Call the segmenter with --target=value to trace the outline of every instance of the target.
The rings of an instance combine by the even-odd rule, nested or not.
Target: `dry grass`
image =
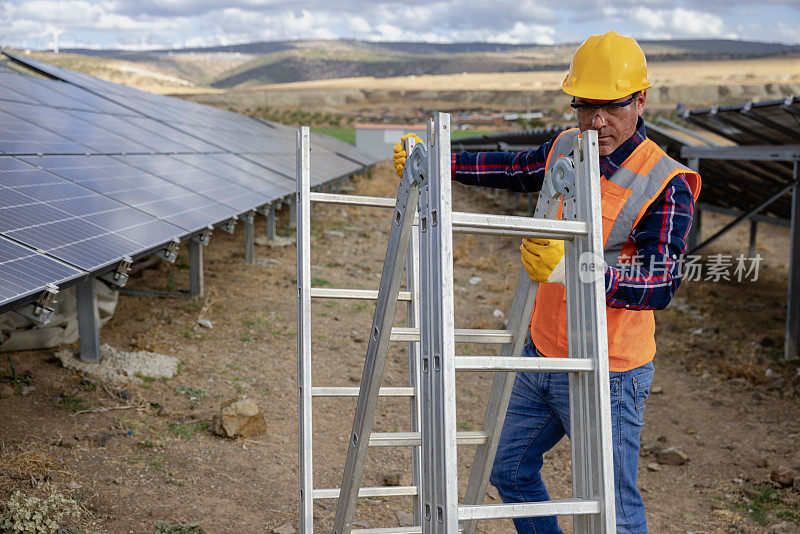
[[[532,70],[523,72],[499,73],[466,73],[446,75],[430,75],[383,78],[365,77],[332,79],[269,85],[250,88],[242,91],[285,90],[417,90],[424,88],[431,90],[455,90],[530,91],[559,89],[565,72]],[[654,62],[649,65],[649,75],[655,86],[781,83],[800,83],[800,58],[788,57],[784,58],[766,58],[720,61],[676,61]]]

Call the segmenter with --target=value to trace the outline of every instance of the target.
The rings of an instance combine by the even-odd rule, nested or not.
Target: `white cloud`
[[[453,42],[474,41],[520,43],[580,42],[587,34],[613,28],[640,38],[733,37],[800,42],[800,25],[789,17],[800,12],[797,0],[716,0],[691,4],[686,0],[617,0],[611,4],[603,0],[575,0],[569,3],[558,0],[408,0],[404,2],[381,0],[348,0],[336,4],[328,0],[125,0],[0,0],[0,41],[18,46],[26,39],[43,46],[45,42],[43,27],[49,23],[66,30],[61,47],[82,44],[105,46],[139,47],[143,41],[152,46],[171,47],[178,43],[194,46],[273,40],[351,38],[368,40]],[[765,4],[788,15],[768,28],[764,19],[758,28],[750,29],[753,17],[746,13],[763,13]]]

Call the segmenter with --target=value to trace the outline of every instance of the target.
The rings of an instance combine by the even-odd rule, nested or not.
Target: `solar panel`
[[[111,132],[94,127],[89,123],[65,111],[53,108],[10,102],[6,102],[3,107],[4,111],[26,121],[67,138],[85,147],[83,152],[106,153],[148,153],[152,151],[149,147]],[[52,154],[57,152],[53,148],[42,152]],[[103,115],[95,115],[99,118]]]
[[[123,257],[147,251],[184,234],[183,230],[110,198],[51,174],[45,172],[16,159],[5,157],[0,159],[0,173],[3,177],[0,189],[0,230],[1,234],[87,271],[92,271],[117,262]]]
[[[207,197],[229,207],[228,212],[230,217],[254,208],[259,204],[253,200],[253,192],[235,184],[225,182],[212,174],[167,155],[128,155],[118,157],[121,161],[160,177],[165,180]]]
[[[230,219],[232,209],[215,201],[109,156],[46,156],[21,158],[26,161],[73,182],[181,228],[187,233],[192,233],[214,224]]]
[[[43,290],[46,284],[43,282],[60,284],[86,274],[79,270],[10,240],[0,236],[0,309],[7,304],[27,297]]]
[[[0,109],[0,153],[11,154],[40,154],[44,153],[79,154],[86,153],[88,149],[56,133],[30,123],[18,117],[9,114]]]
[[[107,269],[123,258],[153,251],[172,241],[295,193],[295,129],[273,124],[187,101],[151,94],[29,59],[9,57],[58,79],[30,77],[0,68],[0,246],[10,243],[6,257],[0,249],[0,261],[30,266],[35,278],[15,286],[0,273],[0,304],[41,290],[47,282],[59,283]],[[314,136],[317,148],[311,161],[316,185],[362,170],[369,160],[353,147],[340,141]]]
[[[718,106],[705,109],[684,111],[683,118],[699,126],[731,140],[741,145],[794,144],[800,143],[800,97],[787,97],[787,99],[756,103],[750,103],[734,106]]]

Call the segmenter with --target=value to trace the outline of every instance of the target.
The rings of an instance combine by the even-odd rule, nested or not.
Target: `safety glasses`
[[[592,124],[596,116],[600,116],[603,122],[607,122],[609,118],[621,119],[626,117],[630,111],[630,106],[636,99],[638,92],[632,94],[630,99],[622,102],[599,104],[578,103],[573,100],[570,105],[573,109],[577,121],[581,124]]]

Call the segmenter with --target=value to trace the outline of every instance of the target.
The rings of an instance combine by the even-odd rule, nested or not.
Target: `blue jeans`
[[[533,502],[550,500],[540,473],[543,455],[570,432],[568,373],[549,373],[519,372],[516,378],[490,479],[504,502]],[[653,362],[628,371],[610,373],[614,474],[617,533],[647,533],[644,503],[636,485],[638,472],[639,442],[645,408],[654,374]],[[532,533],[541,534],[562,533],[554,516],[514,519],[517,531],[522,534]],[[543,357],[530,342],[523,350],[523,356]]]

